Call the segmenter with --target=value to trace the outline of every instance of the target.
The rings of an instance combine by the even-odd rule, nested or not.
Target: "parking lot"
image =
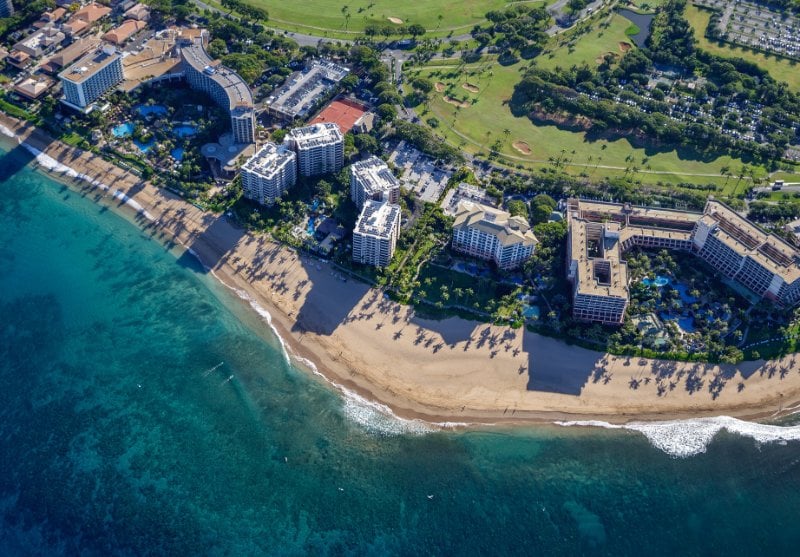
[[[401,141],[390,155],[389,161],[402,169],[401,180],[405,187],[415,192],[420,199],[427,202],[436,203],[446,188],[452,173],[435,166],[433,160],[415,148]]]
[[[695,0],[696,5],[720,11],[716,26],[721,39],[734,43],[791,58],[800,59],[800,19],[770,9],[766,6],[744,1],[731,2],[727,0]]]

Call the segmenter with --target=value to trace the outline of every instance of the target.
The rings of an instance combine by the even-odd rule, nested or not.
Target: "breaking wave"
[[[721,430],[751,438],[760,443],[800,441],[800,426],[785,427],[744,421],[733,417],[722,416],[718,417],[656,422],[632,422],[621,426],[600,421],[579,421],[555,422],[561,426],[579,426],[602,427],[608,429],[623,429],[636,431],[644,435],[653,446],[674,457],[685,458],[706,452],[708,445]]]

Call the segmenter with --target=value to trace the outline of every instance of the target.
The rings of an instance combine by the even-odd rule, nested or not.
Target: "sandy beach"
[[[412,308],[389,301],[380,291],[344,277],[330,264],[295,252],[271,241],[266,235],[250,234],[222,216],[205,212],[166,191],[160,190],[93,154],[52,141],[47,135],[0,113],[0,123],[27,144],[83,176],[71,177],[60,168],[50,174],[97,201],[124,211],[153,238],[164,243],[175,242],[191,250],[218,279],[267,310],[294,358],[310,362],[330,381],[387,406],[399,416],[435,422],[501,423],[596,419],[614,423],[723,415],[752,419],[766,419],[800,409],[800,366],[794,354],[778,361],[744,363],[737,366],[680,363],[615,356],[590,351],[533,333],[453,318],[435,322],[417,317]]]

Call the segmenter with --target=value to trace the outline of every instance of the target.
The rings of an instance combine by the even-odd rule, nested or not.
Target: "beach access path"
[[[419,318],[412,308],[390,301],[381,291],[342,277],[329,263],[297,253],[272,241],[268,236],[247,232],[221,215],[205,212],[169,192],[155,187],[95,155],[50,139],[45,133],[0,113],[0,123],[36,152],[41,166],[56,178],[99,203],[119,210],[156,240],[189,248],[216,278],[271,313],[272,322],[300,366],[310,361],[329,381],[385,405],[402,417],[454,423],[494,423],[597,419],[617,423],[635,420],[656,420],[721,415],[754,419],[767,418],[794,410],[800,403],[800,364],[794,354],[778,361],[745,363],[738,366],[681,363],[601,354],[532,333],[455,318],[436,321]]]

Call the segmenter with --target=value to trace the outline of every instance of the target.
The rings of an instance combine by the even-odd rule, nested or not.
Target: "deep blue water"
[[[289,366],[265,324],[204,273],[191,257],[166,247],[114,213],[24,167],[25,153],[17,150],[0,162],[0,555],[260,555],[515,555],[794,555],[800,538],[800,443],[757,445],[752,439],[721,432],[702,455],[677,460],[656,449],[639,432],[552,427],[464,432],[396,433],[402,425],[345,399],[313,376]]]

